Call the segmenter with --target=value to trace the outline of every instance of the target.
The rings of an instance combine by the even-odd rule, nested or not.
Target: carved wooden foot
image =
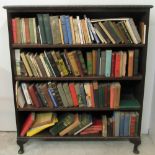
[[[141,143],[141,139],[133,139],[129,141],[134,144],[133,153],[138,154],[140,153],[138,149],[138,147]]]
[[[18,154],[23,154],[24,152],[24,144],[28,141],[26,140],[17,140],[17,143],[19,146],[20,147],[18,151]]]

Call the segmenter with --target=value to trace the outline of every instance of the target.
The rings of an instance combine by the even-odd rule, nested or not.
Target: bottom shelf
[[[104,137],[100,135],[95,135],[81,136],[77,135],[77,136],[51,136],[49,132],[45,131],[43,132],[42,132],[34,136],[30,137],[25,136],[21,137],[22,136],[17,136],[17,139],[22,140],[22,139],[25,140],[23,139],[28,140],[32,139],[45,140],[52,140],[50,141],[54,140],[53,141],[59,140],[57,141],[61,140],[59,141],[64,140],[64,141],[67,140],[72,140],[74,141],[83,140],[90,141],[88,140],[92,141],[90,140],[96,141],[94,140],[99,141],[100,141],[104,140],[102,141],[115,140],[117,141],[122,140],[138,139],[140,138],[140,136],[128,137],[130,136],[126,137],[124,136],[120,137],[122,136],[116,137]]]

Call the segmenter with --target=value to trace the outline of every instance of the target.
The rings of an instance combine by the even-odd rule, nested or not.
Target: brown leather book
[[[133,50],[129,50],[128,53],[128,76],[131,76],[129,77],[133,76],[133,65],[134,55],[134,51]]]
[[[93,67],[93,75],[96,75],[97,73],[97,68],[96,70],[97,65],[96,67],[97,55],[97,51],[95,50],[92,51],[92,55],[93,63],[92,61],[93,65],[92,63]]]
[[[21,32],[20,23],[20,19],[19,18],[15,18],[16,24],[16,26],[17,30],[16,28],[17,39],[17,43],[21,43]]]
[[[28,91],[32,100],[33,106],[37,108],[41,107],[42,105],[42,104],[39,98],[36,90],[34,86],[34,84],[33,84],[29,86],[28,87]]]
[[[48,104],[48,108],[49,107],[53,108],[53,103],[50,97],[48,92],[48,88],[47,84],[42,84],[41,83],[40,88],[44,94],[46,100]]]
[[[36,54],[35,59],[39,67],[43,77],[47,77],[47,75],[43,65],[41,61],[39,56],[37,55]]]
[[[63,130],[59,133],[59,136],[64,136],[65,135],[75,128],[80,124],[79,117],[78,113],[77,115],[76,113],[74,116],[74,122]]]

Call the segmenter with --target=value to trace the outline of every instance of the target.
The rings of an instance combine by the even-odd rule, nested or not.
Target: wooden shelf
[[[31,77],[15,77],[15,80],[18,81],[86,81],[90,80],[95,81],[121,81],[126,80],[130,81],[135,80],[139,81],[137,80],[142,80],[143,76],[142,78],[142,75],[137,75],[139,76],[127,77],[128,76],[124,77],[117,77],[119,78],[114,77],[110,77],[96,76],[92,76],[76,77],[49,77],[45,78]]]
[[[102,112],[111,111],[139,111],[140,109],[140,107],[122,108],[121,107],[116,109],[104,108],[92,108],[86,107],[74,108],[76,107],[70,108],[63,108],[65,107],[59,108],[54,108],[44,107],[40,108],[30,107],[26,107],[24,108],[19,108],[16,110],[21,111],[42,111],[46,112],[44,111],[59,112],[91,112],[95,111],[93,112],[98,111]]]
[[[12,44],[12,48],[24,49],[25,48],[33,48],[31,49],[35,48],[33,49],[40,48],[45,48],[43,49],[48,48],[46,49],[51,48],[63,48],[61,49],[68,48],[110,48],[114,47],[123,48],[123,47],[130,48],[130,47],[132,48],[136,48],[145,47],[145,44],[82,44],[84,45],[80,44],[73,45],[65,44],[52,45],[46,44]],[[36,50],[35,51],[36,53]]]

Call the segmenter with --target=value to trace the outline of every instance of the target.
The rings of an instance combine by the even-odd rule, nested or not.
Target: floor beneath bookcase
[[[73,142],[74,141],[53,142],[37,141],[33,142],[32,140],[25,144],[25,151],[24,155],[63,155],[95,155],[125,155],[133,155],[132,148],[133,150],[133,145],[127,141],[112,141],[114,142],[108,141],[86,141],[88,142],[83,141],[83,142],[79,141]],[[18,150],[18,146],[16,144],[16,133],[14,132],[0,132],[0,155],[17,155]],[[154,145],[151,139],[148,135],[142,135],[142,143],[139,148],[140,152],[140,155],[154,155],[155,149],[155,143]]]

